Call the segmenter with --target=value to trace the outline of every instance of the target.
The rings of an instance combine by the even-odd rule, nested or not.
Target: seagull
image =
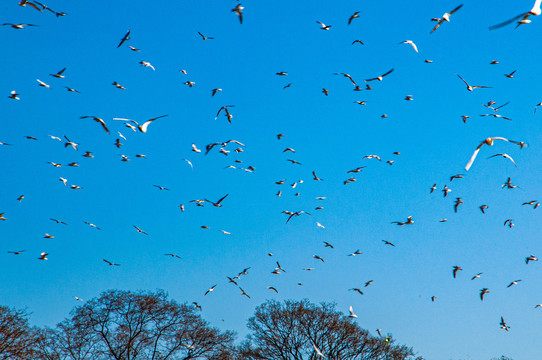
[[[138,226],[133,225],[133,227],[138,231],[136,232],[141,233],[147,235],[149,234],[137,227]]]
[[[390,246],[394,247],[396,246],[392,243],[388,241],[384,240],[381,241],[386,245],[390,245]]]
[[[323,240],[325,247],[330,247],[332,250],[334,247],[334,246],[328,242],[324,241]]]
[[[64,222],[63,221],[51,218],[49,220],[56,222],[57,224],[61,224],[66,225],[68,224]]]
[[[484,288],[480,290],[480,296],[482,302],[483,300],[484,295],[490,292],[487,288]]]
[[[159,189],[160,190],[164,190],[168,191],[171,189],[167,188],[157,185],[152,185],[155,187]]]
[[[77,146],[80,144],[73,142],[72,141],[68,139],[66,135],[64,135],[64,138],[68,141],[63,145],[66,147],[71,146],[73,149],[78,150]]]
[[[483,273],[479,273],[475,275],[470,279],[473,280],[479,278]]]
[[[113,120],[122,121],[127,121],[131,122],[136,125],[140,132],[145,133],[147,132],[147,129],[150,124],[151,123],[156,120],[165,117],[169,116],[167,115],[160,115],[162,116],[155,117],[150,119],[146,121],[142,124],[141,125],[139,124],[135,121],[130,119],[120,118],[113,118]]]
[[[361,12],[360,11],[356,11],[349,19],[348,21],[348,25],[352,24],[351,23],[355,18],[359,18],[361,16],[357,15]]]
[[[123,43],[129,40],[130,40],[129,34],[130,36],[130,30],[127,31],[127,32],[120,41],[120,42],[117,47],[118,48],[123,45]]]
[[[85,221],[82,222],[90,226],[91,227],[93,227],[97,229],[97,230],[101,230],[101,228],[97,227],[95,224]]]
[[[181,257],[175,254],[171,253],[168,253],[163,255],[168,256],[176,258],[181,259]]]
[[[464,177],[464,175],[462,174],[457,174],[450,177],[450,182],[451,182],[455,179],[459,179]]]
[[[183,160],[189,164],[191,167],[193,171],[193,165],[191,161],[187,159],[183,158],[182,160]]]
[[[526,264],[530,263],[528,262],[531,261],[538,261],[538,258],[536,256],[532,255],[531,255],[525,259]]]
[[[10,26],[15,29],[22,29],[26,26],[38,26],[38,25],[22,23],[20,24],[4,23],[5,24],[0,24],[0,26]]]
[[[505,330],[508,331],[509,329],[509,327],[505,322],[502,316],[501,317],[500,326],[501,326],[500,328]]]
[[[218,92],[222,91],[222,89],[220,88],[214,88],[216,89],[212,89],[212,97]]]
[[[193,87],[195,84],[195,82],[191,81],[187,81],[182,84],[184,84],[190,86],[188,87]]]
[[[14,90],[12,91],[11,92],[9,98],[12,99],[16,100],[20,100],[21,99],[17,96],[20,94],[16,93],[16,91]]]
[[[95,116],[81,116],[80,119],[83,119],[90,118],[97,122],[101,124],[102,128],[106,131],[107,134],[110,134],[110,132],[108,129],[104,120]]]
[[[357,318],[359,317],[355,314],[352,306],[350,306],[349,309],[349,318]]]
[[[406,222],[401,222],[395,221],[391,223],[393,224],[397,224],[398,226],[409,225],[413,224],[415,222],[412,220],[412,216],[408,216]]]
[[[128,48],[133,51],[136,52],[142,51],[141,50],[129,45],[128,44]]]
[[[64,86],[67,90],[67,91],[71,92],[80,93],[78,90],[65,86]]]
[[[111,266],[120,266],[120,264],[114,263],[105,259],[102,259],[104,262]]]
[[[463,202],[460,197],[457,197],[455,202],[454,205],[454,212],[458,213],[457,212],[459,205],[463,203]]]
[[[213,37],[208,37],[204,36],[201,32],[198,31],[198,33],[202,38],[203,40],[214,39]]]
[[[457,272],[463,270],[460,266],[453,266],[453,277],[456,278],[456,276]]]
[[[316,355],[321,357],[325,357],[325,356],[318,348],[315,344],[312,344],[315,352],[316,352]]]
[[[25,250],[20,250],[18,251],[8,251],[6,252],[12,254],[16,255],[20,255],[21,253],[27,251]]]
[[[489,30],[494,30],[505,26],[517,20],[518,20],[516,28],[521,25],[530,23],[529,17],[532,15],[537,16],[541,14],[542,12],[541,6],[542,0],[536,0],[533,7],[530,11],[526,13],[522,13],[506,21],[493,26],[489,27]]]
[[[508,288],[514,285],[516,285],[521,281],[523,280],[514,280],[516,281],[512,281],[507,287]]]
[[[478,147],[475,150],[473,154],[465,167],[465,171],[468,171],[472,165],[478,153],[483,146],[484,145],[488,144],[486,145],[492,146],[495,140],[500,140],[508,142],[513,142],[503,137],[489,137],[482,141]]]
[[[437,184],[434,184],[430,189],[430,193],[433,193],[436,188]]]
[[[218,207],[222,207],[221,202],[230,194],[226,194],[226,195],[219,199],[216,203],[206,199],[203,200],[206,201],[212,204],[213,206]]]
[[[266,288],[274,291],[278,294],[278,290],[275,288],[271,286],[270,286]]]
[[[317,255],[313,255],[313,258],[319,260],[321,260],[324,264],[325,262],[323,258]]]
[[[313,176],[313,180],[318,181],[322,181],[323,179],[318,178],[318,177],[315,172],[316,171],[312,171]]]
[[[144,61],[140,61],[139,64],[145,67],[149,67],[155,71],[155,69],[150,62]]]
[[[511,180],[511,179],[512,178],[508,177],[506,182],[502,185],[502,189],[503,188],[507,187],[509,189],[513,189],[519,186],[516,185],[512,185]]]
[[[431,21],[437,21],[437,25],[432,29],[430,33],[432,33],[438,29],[442,24],[444,21],[449,22],[450,20],[450,16],[454,13],[458,11],[463,5],[464,4],[461,4],[454,9],[448,13],[446,13],[441,17],[443,18],[432,18]]]
[[[342,75],[347,78],[355,85],[356,85],[356,83],[350,75],[346,73],[335,73],[332,75]]]
[[[414,50],[418,53],[418,50],[416,44],[411,40],[406,40],[399,43],[400,44],[408,44],[412,46]]]
[[[64,68],[56,73],[57,74],[49,74],[49,75],[54,77],[57,78],[64,78],[66,77],[62,74],[65,72],[66,68],[66,67]]]
[[[51,86],[38,79],[36,79],[39,84],[39,86],[47,88],[51,88],[49,87]]]
[[[515,74],[517,70],[512,71],[510,74],[504,74],[504,76],[506,76],[508,78],[514,78],[514,74]]]
[[[50,254],[43,252],[39,255],[41,256],[37,259],[42,260],[48,260],[47,256]]]
[[[473,91],[474,89],[483,88],[490,88],[492,87],[484,86],[472,86],[467,83],[460,75],[456,73],[456,74],[467,86],[467,90],[469,91]]]
[[[111,84],[114,86],[119,89],[125,89],[127,88],[123,86],[118,83],[118,82],[115,81]]]
[[[393,67],[392,69],[391,69],[387,72],[381,75],[374,78],[372,78],[364,80],[366,82],[373,81],[375,80],[382,81],[384,77],[388,75],[394,71]]]
[[[204,295],[205,296],[210,293],[214,291],[214,290],[217,285],[212,286],[209,290],[207,290]]]
[[[485,214],[485,210],[489,207],[486,205],[482,205],[479,207],[483,214]]]
[[[324,30],[328,30],[333,26],[331,25],[326,25],[323,23],[319,21],[316,21],[317,23],[321,25],[321,29]]]
[[[363,254],[359,249],[354,252],[348,255],[349,256],[354,256]]]
[[[508,223],[509,228],[511,228],[515,225],[514,224],[512,219],[508,219],[504,222],[504,226],[506,226]]]
[[[76,301],[82,301],[83,303],[84,300],[76,296],[74,297]]]
[[[322,93],[326,94],[324,95],[327,96],[328,96],[329,90],[328,90],[324,88],[322,89]]]
[[[501,154],[496,154],[489,157],[488,159],[491,158],[499,156],[501,156],[508,159],[517,167],[516,163],[515,162],[512,157],[505,153],[499,153]]]
[[[235,107],[235,105],[225,105],[220,108],[215,117],[215,119],[216,121],[221,111],[224,110],[229,123],[231,124],[231,120],[233,116],[229,113],[228,108],[231,107]]]
[[[244,8],[241,4],[237,4],[237,5],[233,10],[232,8],[231,12],[235,12],[239,17],[240,24],[242,24],[243,20],[243,15],[242,11]]]

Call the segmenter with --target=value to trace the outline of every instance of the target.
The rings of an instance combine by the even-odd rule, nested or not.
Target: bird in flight
[[[321,28],[320,29],[324,30],[328,30],[333,26],[331,25],[326,25],[323,23],[319,21],[317,21],[315,22],[321,25]]]
[[[4,23],[5,24],[1,24],[0,26],[10,26],[15,29],[22,29],[26,26],[38,26],[38,25],[22,23],[20,24]]]
[[[110,132],[108,129],[104,120],[98,117],[94,116],[81,116],[80,119],[83,119],[90,118],[97,122],[101,124],[102,128],[105,130],[107,134],[110,134]]]
[[[106,259],[102,259],[104,262],[111,266],[119,266],[121,265],[107,260]]]
[[[484,288],[480,290],[480,297],[481,301],[483,301],[484,295],[490,292],[487,288]]]
[[[461,4],[448,13],[443,14],[442,18],[432,18],[431,21],[435,21],[437,22],[436,26],[432,29],[430,33],[432,33],[438,29],[443,23],[444,21],[449,22],[450,20],[450,16],[459,10],[463,5],[464,4]]]
[[[138,226],[133,225],[133,227],[138,231],[136,232],[141,233],[147,235],[149,234],[137,227]]]
[[[348,21],[348,25],[350,25],[352,21],[356,18],[357,18],[361,17],[359,15],[360,11],[356,11],[349,19]]]
[[[489,157],[488,159],[491,158],[499,156],[503,156],[501,157],[506,158],[508,159],[517,167],[516,163],[515,162],[511,156],[505,153],[499,153],[501,154],[496,154]]]
[[[208,37],[204,36],[201,32],[198,31],[198,33],[202,38],[203,40],[214,39],[214,37]]]
[[[234,12],[238,15],[239,19],[241,25],[243,21],[243,15],[242,11],[244,8],[241,4],[237,4],[235,8],[230,11],[232,12]]]
[[[161,118],[169,116],[167,115],[163,115],[161,116],[155,117],[150,119],[146,121],[142,124],[141,125],[139,124],[135,121],[130,119],[120,118],[113,118],[113,120],[122,121],[128,121],[136,125],[140,132],[145,133],[147,132],[147,129],[150,124],[154,121]]]
[[[490,88],[492,87],[484,86],[472,86],[468,84],[466,80],[463,79],[460,75],[456,73],[456,74],[467,86],[467,90],[469,91],[473,91],[474,89],[483,88]]]
[[[391,69],[385,73],[381,75],[374,78],[372,78],[364,80],[366,82],[373,81],[375,80],[382,81],[384,77],[390,74],[394,71],[394,68]]]
[[[20,255],[21,253],[27,251],[25,250],[21,250],[19,251],[8,251],[6,252],[12,254],[16,255]]]
[[[120,42],[117,47],[117,48],[121,47],[124,43],[125,42],[129,40],[130,40],[129,34],[130,36],[130,30],[127,31],[127,32],[120,41]]]
[[[66,69],[67,68],[63,68],[63,69],[54,74],[50,74],[50,76],[52,76],[56,78],[65,78],[65,76],[63,74]]]
[[[217,285],[212,286],[209,290],[207,290],[204,295],[205,296],[210,293],[214,291],[214,290]]]
[[[478,154],[478,153],[483,146],[483,145],[487,145],[491,146],[493,145],[495,140],[501,140],[503,141],[516,143],[518,142],[511,141],[503,137],[488,137],[480,143],[480,144],[475,150],[473,154],[465,167],[465,171],[468,171],[472,165]]]
[[[399,43],[400,44],[408,44],[412,46],[414,50],[418,53],[418,50],[416,44],[411,40],[406,40]]]
[[[226,194],[226,195],[219,199],[216,203],[211,201],[207,199],[204,199],[204,201],[206,201],[210,203],[214,206],[217,207],[222,207],[221,202],[230,194]]]
[[[215,117],[215,119],[216,121],[218,117],[222,110],[224,110],[228,121],[231,125],[231,120],[233,116],[233,114],[232,116],[228,110],[229,107],[235,107],[235,105],[225,105],[220,108]]]
[[[352,318],[357,318],[359,317],[355,314],[352,306],[350,306],[349,309],[349,317]]]
[[[541,3],[542,5],[542,0],[536,0],[532,8],[529,12],[523,13],[513,17],[513,18],[498,24],[489,27],[489,30],[494,30],[503,27],[512,23],[518,20],[516,28],[521,25],[530,23],[532,21],[528,18],[532,15],[537,16],[542,14]]]
[[[415,222],[412,220],[412,216],[408,216],[406,222],[402,222],[396,221],[392,222],[392,224],[397,224],[398,226],[409,225],[413,224]]]
[[[459,266],[453,266],[453,271],[452,269],[453,275],[453,276],[455,279],[458,271],[462,271],[463,269]]]
[[[505,330],[508,331],[509,329],[509,327],[505,322],[502,316],[501,315],[500,328]]]

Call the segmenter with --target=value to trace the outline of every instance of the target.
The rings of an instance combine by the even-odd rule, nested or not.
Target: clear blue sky
[[[60,17],[17,6],[17,0],[0,3],[2,22],[40,25],[17,30],[1,25],[0,141],[13,145],[0,147],[2,166],[0,208],[7,220],[0,222],[0,254],[3,276],[0,285],[0,304],[29,309],[33,324],[55,326],[77,305],[74,295],[87,300],[108,289],[164,289],[178,302],[200,302],[203,317],[217,326],[246,335],[245,324],[257,305],[270,298],[336,302],[345,313],[352,304],[362,327],[390,333],[428,359],[486,359],[503,354],[518,360],[537,357],[542,311],[533,307],[542,301],[541,263],[524,261],[530,254],[542,256],[540,211],[521,203],[541,199],[542,111],[534,115],[534,106],[542,101],[541,19],[532,16],[532,24],[489,31],[488,27],[531,9],[533,1],[465,1],[463,7],[431,35],[432,20],[460,5],[455,1],[288,2],[246,1],[242,26],[234,12],[237,1],[174,1],[159,3],[138,0],[106,2],[47,0],[47,6],[70,15]],[[192,142],[204,151],[206,144],[234,139],[246,145],[244,152],[219,154],[217,146],[207,155],[190,151]],[[529,143],[525,149],[504,141],[483,147],[468,174],[463,169],[478,143],[493,135]],[[350,80],[332,73],[345,72],[364,88],[363,80],[380,75],[392,68],[396,69],[382,81],[370,81],[373,91],[354,92]],[[129,118],[140,122],[168,113],[149,126],[147,133],[134,132],[112,118]],[[478,116],[494,112],[481,105],[490,101],[511,103],[497,112],[513,120]],[[239,284],[252,298],[248,299],[226,279],[251,266]],[[220,206],[196,207],[190,200],[206,198],[215,201],[229,193]],[[78,152],[47,136],[67,137],[80,144]],[[108,136],[98,123],[80,116],[102,117],[112,133]],[[469,92],[456,73],[472,84],[493,87]],[[215,122],[218,108],[231,104],[231,126],[222,112]],[[282,210],[310,212],[287,222]],[[520,187],[510,190],[500,188],[509,176]],[[518,166],[501,157],[486,159],[497,152],[510,154]],[[411,215],[415,224],[396,227],[391,221],[404,221]],[[349,290],[370,281],[363,296]],[[114,146],[119,131],[127,138],[119,150]],[[58,177],[83,188],[75,191],[63,185]],[[509,333],[498,328],[501,315],[510,327]],[[271,274],[278,260],[287,273]],[[116,48],[127,29],[132,39]],[[345,174],[358,166],[367,166],[361,174]],[[451,275],[454,264],[463,267],[455,280]],[[63,80],[49,76],[66,67]],[[454,214],[453,203],[459,196],[464,202]],[[256,167],[253,173],[224,167]],[[453,191],[444,199],[441,191],[445,183]],[[483,302],[478,297],[481,288],[490,288]],[[49,252],[48,261],[37,261],[41,251]],[[420,53],[414,51],[404,40],[414,40]],[[347,25],[348,18],[358,10],[361,16]],[[107,266],[101,258],[122,264],[118,267]],[[370,154],[379,155],[383,161],[361,158]],[[316,20],[333,26],[323,32]],[[505,219],[513,219],[514,228],[503,226]],[[484,216],[478,208],[481,204],[490,206]],[[11,250],[27,250],[18,256],[6,253]],[[156,70],[141,66],[140,61],[150,62]],[[216,291],[204,297],[205,291],[216,284]],[[95,158],[83,158],[84,151],[92,151]],[[126,87],[123,91],[110,84],[115,81]],[[177,253],[182,259],[166,257],[165,253]],[[324,181],[312,181],[312,170]],[[8,98],[15,89],[21,100]],[[450,183],[450,175],[466,174]],[[346,256],[359,248],[363,255]],[[324,240],[334,245],[334,249],[324,248]],[[198,32],[215,39],[203,41]],[[40,88],[36,78],[51,86]],[[472,116],[464,125],[460,115]],[[358,181],[342,185],[353,175]],[[503,76],[517,69],[513,79]],[[213,88],[224,89],[211,98]],[[134,224],[149,234],[138,234]],[[64,86],[76,89],[81,93],[68,92]],[[366,45],[350,44],[358,38]],[[64,164],[57,169],[46,162]],[[505,287],[520,278],[518,286]],[[99,231],[82,222],[97,224]],[[428,193],[435,182],[438,191]],[[67,226],[48,219],[61,219]],[[282,152],[289,146],[297,152]],[[325,264],[312,257],[323,256]],[[304,180],[294,189],[289,185]]]

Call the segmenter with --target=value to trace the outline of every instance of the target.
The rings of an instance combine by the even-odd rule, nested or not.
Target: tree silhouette
[[[286,301],[282,303],[272,300],[257,307],[254,317],[249,319],[248,326],[252,332],[240,349],[241,358],[247,360],[314,360],[318,359],[343,360],[400,360],[413,359],[414,354],[411,348],[401,345],[395,345],[395,340],[391,336],[381,337],[372,337],[368,331],[361,328],[354,321],[335,309],[335,304],[322,303],[318,306],[305,299],[301,301]]]
[[[32,332],[29,326],[26,312],[22,310],[15,310],[4,306],[0,306],[0,360],[25,359],[31,359],[33,354],[32,351]]]
[[[50,360],[76,360],[99,359],[129,360],[146,359],[158,360],[175,359],[228,359],[232,351],[233,333],[220,331],[209,326],[193,308],[168,300],[165,292],[161,291],[151,293],[110,290],[102,294],[99,298],[91,300],[73,310],[71,318],[64,321],[55,328],[42,330],[37,343],[40,358]]]

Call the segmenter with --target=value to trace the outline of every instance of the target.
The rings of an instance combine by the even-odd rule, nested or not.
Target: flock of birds
[[[226,156],[231,153],[239,154],[244,151],[245,145],[237,139],[208,143],[202,151],[194,142],[191,152],[208,154],[214,149]],[[154,122],[169,116],[165,114],[142,121],[124,118],[112,118],[113,122],[122,122],[124,127],[134,132],[147,133],[154,126],[159,126],[160,121]],[[523,148],[528,146],[525,142],[501,137],[487,137],[477,146],[464,168],[465,172],[469,171],[482,149],[493,146],[496,141],[504,142]],[[516,22],[516,27],[531,23],[531,16],[540,16],[542,0],[536,0],[533,8],[497,25],[491,26],[490,31]],[[353,91],[371,90],[371,81],[383,81],[394,72],[393,68],[380,75],[364,79],[362,83],[356,82],[350,74],[337,72],[333,74],[348,79],[354,87]],[[189,203],[199,208],[206,205],[219,208],[226,205],[229,193],[215,201],[203,198],[189,200],[187,204],[179,204],[179,209],[184,212]],[[42,13],[47,11],[58,17],[69,15],[63,12],[58,12],[37,1],[20,0],[19,6],[32,8]],[[451,17],[462,9],[462,4],[438,18],[430,19],[437,24],[429,31],[433,33],[446,23],[451,21]],[[509,103],[499,104],[491,100],[485,106],[490,112],[479,116],[509,119],[497,112]],[[228,283],[238,286],[241,295],[250,298],[249,294],[238,284],[251,268],[247,267],[234,276],[227,276]],[[81,119],[93,121],[107,134],[112,134],[111,125],[106,120],[94,115],[83,115]],[[232,112],[236,105],[223,105],[216,114],[215,121],[222,115],[230,125],[233,117]],[[60,137],[49,135],[51,139],[61,142],[64,147],[78,151],[80,145],[66,136]],[[120,39],[117,48],[127,47],[132,51],[139,53],[140,49],[131,45],[131,34],[129,30]],[[284,209],[285,224],[302,215],[313,216],[310,212],[302,210],[294,211]],[[355,175],[361,173],[366,166],[360,166],[347,171],[347,178],[343,181],[344,185],[356,182]],[[235,164],[227,167],[251,173],[255,171],[255,166],[243,166],[241,160],[235,160]],[[467,92],[490,87],[482,85],[472,85],[459,74],[455,74],[466,86]],[[410,226],[416,222],[411,215],[390,223],[399,226]],[[18,30],[39,25],[24,23],[5,23],[0,25]],[[240,24],[243,24],[243,6],[239,3],[230,11],[238,17]],[[67,178],[59,177],[64,186],[74,190],[84,189],[80,185],[72,184]],[[363,286],[348,289],[361,295],[374,281],[369,279]],[[65,79],[67,75],[65,67],[48,75],[56,79]],[[506,153],[493,154],[488,158],[503,158],[517,166],[513,158]],[[127,138],[118,130],[118,136],[114,144],[118,150]],[[13,90],[7,97],[15,101],[24,101],[24,96]],[[509,176],[502,185],[502,189],[513,189],[517,187]],[[270,273],[277,275],[287,271],[276,260],[276,266]],[[453,205],[454,212],[458,212],[463,202],[462,197],[457,197]],[[541,205],[536,199],[521,204],[536,209]],[[406,40],[399,43],[409,45],[417,54],[419,50],[413,40]],[[375,154],[368,154],[362,158],[368,161],[372,159],[381,162],[382,158]],[[525,257],[525,264],[538,261],[538,256],[531,254]],[[452,275],[455,279],[463,269],[455,264],[452,268]],[[347,19],[348,26],[354,22],[361,12],[357,11]],[[491,291],[484,287],[479,292],[480,302]],[[330,31],[332,26],[316,20],[323,31]],[[36,78],[38,86],[45,88],[52,87],[45,81]],[[43,261],[48,260],[49,253],[43,251],[36,259]],[[215,284],[205,291],[203,297],[213,293],[219,284]],[[510,328],[501,316],[499,326],[507,332]],[[139,61],[141,66],[156,70],[149,61]],[[9,255],[22,255],[26,250],[8,250]],[[121,266],[119,263],[103,258],[103,262],[110,266]],[[443,196],[447,197],[451,191],[447,183],[442,189]],[[316,171],[312,171],[312,181],[323,181]],[[514,224],[513,219],[505,219],[503,225],[512,228]],[[133,225],[134,230],[143,235],[149,234],[137,225]],[[291,147],[286,147],[282,152],[293,155],[297,152]],[[313,259],[325,264],[325,260],[321,255],[314,254]],[[215,38],[197,32],[204,42]],[[457,174],[450,177],[450,184],[453,180],[463,178],[465,174]],[[484,215],[489,206],[483,203],[478,207]],[[82,156],[86,158],[94,158],[92,151],[85,151]],[[517,285],[522,279],[517,279],[507,284],[507,288]],[[385,240],[381,240],[385,246],[395,247],[395,243]],[[350,318],[358,318],[351,305],[349,311]],[[287,161],[294,165],[302,165],[298,160],[288,158]],[[64,221],[53,218],[49,219],[57,224],[68,225]],[[286,185],[286,178],[274,182],[278,186]],[[169,188],[159,185],[154,185],[159,191],[169,191]],[[111,84],[119,89],[125,90],[124,86],[115,81]],[[303,179],[290,184],[292,189],[303,183]],[[90,222],[82,221],[89,226],[101,231],[101,228]],[[181,259],[179,255],[167,252],[164,256]],[[222,91],[219,87],[211,90],[211,97]],[[66,165],[50,161],[51,166],[59,168]],[[7,221],[6,212],[0,212],[0,220]],[[362,255],[358,248],[347,256]],[[186,80],[185,85],[192,88],[196,82]],[[276,76],[288,76],[287,71],[276,72]],[[131,161],[127,155],[121,154],[121,161]],[[430,194],[437,190],[437,183],[429,188]],[[66,91],[80,93],[76,89],[65,86]],[[324,247],[333,249],[333,244],[324,241]],[[286,135],[277,133],[276,138],[279,142]],[[188,159],[183,159],[192,169],[194,164]],[[509,78],[514,78],[515,71],[504,75]],[[274,286],[266,287],[275,293],[279,292]],[[471,280],[479,279],[483,273],[472,276]],[[323,87],[322,92],[327,97],[330,91]],[[193,302],[194,307],[201,310],[201,305],[197,302]],[[324,206],[316,206],[314,211],[324,210]],[[65,166],[78,167],[77,161]],[[44,238],[53,239],[53,235],[46,233]],[[278,190],[275,196],[282,197],[282,190]],[[362,40],[355,40],[352,44],[363,44]],[[222,234],[231,235],[229,231],[221,229]],[[413,100],[413,96],[407,95],[404,100]],[[542,102],[535,105],[534,112],[541,106]],[[39,140],[32,136],[25,136],[29,140]],[[469,116],[463,115],[463,122],[467,122]],[[392,165],[396,160],[387,160],[387,164]],[[320,223],[315,221],[317,227],[326,228]],[[400,152],[393,152],[394,157],[401,156]],[[145,154],[135,154],[139,158],[145,158]],[[360,105],[365,105],[365,101],[355,101]],[[21,195],[17,200],[21,202],[25,196]],[[326,197],[316,197],[320,201],[324,201]],[[315,348],[319,356],[323,356],[319,349]],[[203,225],[201,229],[208,230],[209,226]],[[309,267],[302,270],[310,271],[315,269]],[[0,142],[3,147],[11,143]],[[186,76],[187,70],[179,70]],[[431,301],[436,301],[436,296],[432,296]],[[77,296],[75,300],[84,301]],[[287,84],[284,89],[293,85]],[[541,303],[534,308],[542,307]]]

